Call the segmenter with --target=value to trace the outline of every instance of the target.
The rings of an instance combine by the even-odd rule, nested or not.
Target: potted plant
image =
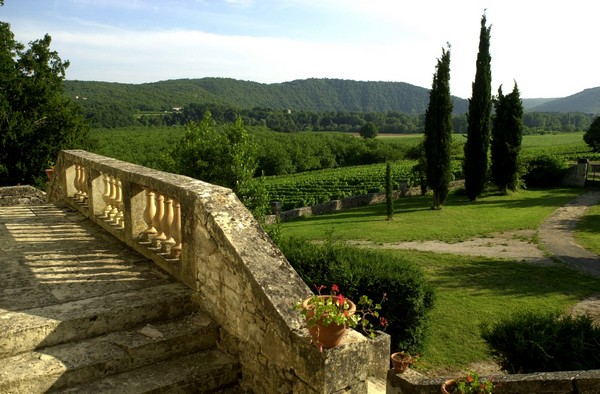
[[[348,328],[354,328],[360,325],[365,334],[372,338],[376,337],[375,326],[370,319],[378,319],[378,327],[386,328],[387,320],[379,315],[380,304],[376,304],[366,296],[361,297],[357,305],[341,294],[338,286],[334,284],[331,288],[331,294],[323,295],[322,291],[327,287],[323,286],[317,286],[317,294],[296,303],[296,307],[306,320],[313,344],[321,349],[334,347],[339,345]]]
[[[52,161],[48,161],[46,167],[45,172],[49,181],[52,177],[54,172],[54,162]]]
[[[494,384],[492,380],[484,380],[480,379],[479,375],[475,373],[469,372],[467,375],[459,379],[454,379],[448,380],[441,385],[441,394],[493,394]]]
[[[410,353],[403,351],[399,352],[395,352],[390,356],[395,373],[403,373],[412,365],[418,361],[419,355],[412,356]]]

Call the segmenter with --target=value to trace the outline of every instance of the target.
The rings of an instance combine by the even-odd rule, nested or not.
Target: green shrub
[[[566,172],[566,166],[563,158],[556,156],[542,155],[529,159],[525,164],[526,171],[523,178],[527,187],[545,187],[560,186]]]
[[[281,241],[279,246],[284,254],[306,283],[313,289],[319,285],[337,284],[344,295],[353,300],[358,300],[361,295],[365,295],[377,302],[381,301],[384,293],[388,296],[382,304],[380,314],[390,322],[386,331],[391,337],[393,351],[403,350],[415,353],[421,352],[429,321],[429,313],[433,307],[434,297],[433,290],[425,281],[424,275],[419,268],[404,261],[400,258],[384,251],[375,251],[350,247],[330,242],[325,244],[316,244],[297,239],[286,239]]]
[[[600,369],[600,327],[595,327],[592,320],[587,316],[573,316],[557,312],[536,313],[528,311],[515,314],[506,319],[493,324],[482,327],[482,336],[499,362],[502,367],[511,373],[526,373],[556,371]]]

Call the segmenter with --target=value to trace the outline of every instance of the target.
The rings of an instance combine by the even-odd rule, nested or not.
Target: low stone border
[[[497,383],[493,394],[523,394],[527,393],[552,394],[600,394],[600,370],[591,370],[589,371],[575,371],[501,375],[490,377]],[[439,394],[442,383],[450,378],[427,378],[413,370],[409,369],[404,374],[395,374],[393,370],[388,371],[387,387],[386,394]]]
[[[0,187],[0,206],[32,205],[43,204],[47,202],[47,198],[46,193],[29,185],[19,186]]]

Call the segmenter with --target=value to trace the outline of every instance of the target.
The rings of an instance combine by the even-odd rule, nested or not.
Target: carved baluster
[[[107,173],[103,173],[104,192],[102,196],[102,198],[106,205],[103,211],[103,216],[107,218],[109,214],[113,207],[112,206],[110,202],[111,189],[109,176]]]
[[[80,165],[81,170],[80,185],[81,194],[80,199],[83,203],[87,200],[88,196],[87,191],[88,193],[87,182],[87,176],[85,167],[81,166]]]
[[[173,220],[174,213],[173,212],[173,201],[171,197],[165,195],[164,204],[164,213],[161,227],[165,235],[165,239],[162,243],[162,252],[165,253],[170,254],[172,245],[175,245],[175,241],[171,234],[171,228]]]
[[[144,232],[143,239],[150,241],[152,237],[156,235],[157,231],[153,224],[154,217],[156,213],[155,194],[153,190],[149,188],[146,188],[146,206],[144,211],[143,218],[145,222],[148,227]]]
[[[171,257],[177,259],[180,257],[181,252],[182,248],[181,239],[182,239],[181,232],[181,208],[180,203],[177,199],[173,199],[173,209],[174,215],[171,227],[171,234],[176,244],[171,247]]]
[[[153,237],[153,241],[154,247],[161,247],[161,243],[166,237],[163,231],[162,224],[164,213],[164,197],[160,193],[156,193],[156,201],[157,211],[154,217],[153,224],[157,230],[157,234]]]
[[[110,194],[109,201],[110,199],[110,204],[112,208],[109,213],[108,216],[110,220],[114,220],[115,217],[118,212],[117,201],[116,199],[117,195],[116,180],[114,176],[110,176]]]
[[[79,164],[75,164],[75,176],[73,180],[73,185],[76,191],[75,190],[74,198],[78,200],[80,199],[81,195],[80,183],[81,173],[81,167]]]
[[[123,228],[124,226],[123,220],[124,218],[123,206],[122,187],[122,181],[118,178],[117,177],[116,184],[116,194],[115,201],[116,199],[117,212],[114,219],[116,224]]]

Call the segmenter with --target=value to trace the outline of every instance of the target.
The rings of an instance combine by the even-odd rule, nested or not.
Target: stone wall
[[[554,372],[543,373],[502,375],[491,377],[496,384],[493,394],[600,394],[600,370],[586,371]],[[430,379],[424,377],[420,374],[410,369],[403,374],[396,374],[391,369],[388,374],[387,394],[439,394],[441,385],[447,379],[441,378]]]
[[[586,182],[588,170],[589,162],[587,159],[580,159],[577,164],[570,166],[567,170],[562,182],[563,185],[569,187],[584,187]]]
[[[311,295],[310,290],[231,190],[186,177],[162,172],[78,150],[61,152],[49,188],[49,201],[65,201],[112,234],[157,264],[197,292],[197,302],[221,327],[220,347],[240,360],[243,378],[240,386],[258,393],[366,393],[368,381],[374,379],[384,380],[389,366],[389,335],[382,334],[372,341],[352,330],[342,346],[321,352],[310,344],[308,331],[293,306],[295,302]],[[144,193],[149,189],[174,197],[181,203],[181,234],[184,246],[178,260],[169,259],[151,250],[140,241],[144,228]],[[124,216],[122,228],[117,228],[102,218],[103,200],[102,177],[106,174],[117,177],[122,185]],[[85,201],[76,200],[73,184],[77,184],[76,168],[83,168],[87,197]]]
[[[273,214],[266,217],[266,223],[271,224],[276,223],[278,219],[282,222],[298,218],[325,214],[367,205],[382,203],[386,201],[386,193],[369,193],[371,194],[359,195],[337,200],[333,200],[312,206],[293,209]],[[411,187],[401,186],[399,190],[394,191],[394,199],[409,196],[414,196],[421,195],[421,187]],[[453,189],[458,188],[464,185],[464,180],[452,181],[449,188]]]

